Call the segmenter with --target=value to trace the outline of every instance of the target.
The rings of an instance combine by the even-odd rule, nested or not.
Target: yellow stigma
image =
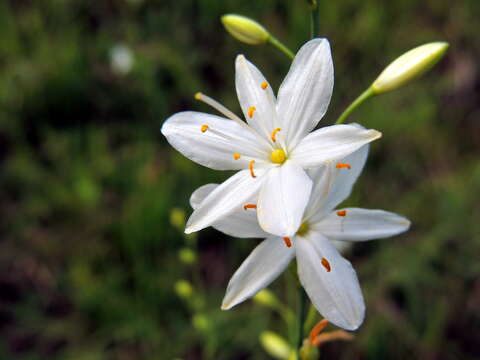
[[[309,228],[309,223],[307,222],[303,222],[299,228],[297,232],[297,235],[303,236],[304,235],[308,232]]]
[[[282,164],[284,163],[286,159],[286,155],[284,150],[282,149],[276,149],[270,153],[270,158],[273,163]]]

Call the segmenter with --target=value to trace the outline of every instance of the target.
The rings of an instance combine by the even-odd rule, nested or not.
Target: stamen
[[[205,124],[201,126],[201,131],[202,133],[206,132],[209,128],[209,126]]]
[[[256,174],[255,176],[254,171],[253,165],[254,167],[255,160],[251,160],[249,164],[249,167],[250,173],[252,177],[252,178],[256,178]]]
[[[268,86],[268,83],[265,81],[261,83],[261,88],[265,90]]]
[[[313,344],[315,339],[322,330],[328,325],[328,321],[327,319],[323,319],[314,326],[311,331],[309,335],[309,341],[312,345]]]
[[[331,270],[331,268],[330,264],[326,258],[322,257],[321,262],[322,266],[323,265],[327,272],[330,272]]]
[[[256,112],[256,107],[254,106],[252,106],[248,108],[247,113],[248,117],[251,118],[253,117],[255,110]]]
[[[337,211],[336,214],[341,217],[342,217],[346,216],[347,212],[346,210],[339,210],[341,211]]]
[[[237,153],[234,153],[233,156],[235,160],[236,160],[240,159],[241,155]]]
[[[337,163],[336,166],[337,169],[344,168],[351,169],[351,166],[347,163]]]
[[[274,142],[276,142],[276,135],[280,130],[281,132],[281,128],[278,128],[274,129],[271,135],[271,140]]]
[[[283,240],[285,244],[289,249],[292,245],[291,239],[288,237],[283,237]]]
[[[257,207],[257,205],[253,204],[247,204],[243,206],[244,210],[251,209],[256,209]]]

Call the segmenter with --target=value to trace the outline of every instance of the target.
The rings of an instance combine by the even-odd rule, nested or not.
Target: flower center
[[[303,236],[304,235],[307,233],[310,227],[309,223],[306,221],[300,225],[300,226],[297,232],[297,235]]]
[[[282,164],[285,162],[286,158],[287,158],[284,150],[282,149],[276,149],[270,153],[270,158],[273,163]]]

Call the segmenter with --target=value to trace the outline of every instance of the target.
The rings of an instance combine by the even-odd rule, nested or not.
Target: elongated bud
[[[192,286],[189,281],[184,280],[180,280],[175,283],[175,291],[179,297],[186,299],[192,296],[194,291]]]
[[[392,62],[378,77],[373,83],[371,88],[375,94],[381,94],[396,89],[421,75],[432,67],[443,57],[449,46],[447,42],[432,42],[415,48],[407,52]]]
[[[280,359],[285,360],[289,359],[291,352],[293,351],[285,339],[273,332],[269,331],[265,331],[260,334],[260,341],[263,347],[269,355],[276,359]]]
[[[269,39],[270,35],[266,29],[261,25],[255,21],[249,18],[242,16],[233,14],[229,14],[221,17],[221,21],[226,29],[233,37],[242,42],[253,45],[257,45],[265,43]]]

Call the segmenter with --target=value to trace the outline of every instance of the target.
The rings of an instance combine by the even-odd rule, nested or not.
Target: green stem
[[[342,113],[335,123],[336,124],[342,124],[351,113],[360,105],[366,100],[375,94],[372,88],[370,87],[362,93],[358,98],[348,106],[346,110]]]
[[[307,298],[306,294],[302,286],[298,286],[298,313],[297,324],[298,328],[297,349],[299,350],[303,344],[304,332],[304,325],[306,312],[305,309],[305,305]]]
[[[312,39],[320,36],[320,8],[317,1],[315,1],[311,6],[311,37]]]
[[[293,52],[289,49],[282,43],[277,39],[274,36],[270,35],[269,39],[268,37],[268,42],[274,46],[285,54],[291,59],[295,58]]]

